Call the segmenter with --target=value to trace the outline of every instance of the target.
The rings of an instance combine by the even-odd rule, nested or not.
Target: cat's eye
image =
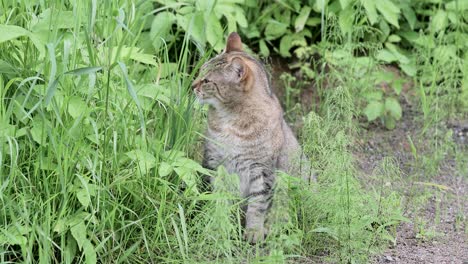
[[[202,80],[203,84],[205,84],[209,82],[209,80],[208,79],[204,79]]]

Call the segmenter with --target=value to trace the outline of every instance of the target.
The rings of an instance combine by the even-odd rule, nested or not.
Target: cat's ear
[[[236,81],[240,83],[241,82],[248,80],[251,73],[250,69],[246,63],[241,58],[237,58],[237,57],[231,60],[231,67],[235,73]]]
[[[234,51],[242,51],[242,42],[240,36],[235,32],[233,32],[228,36],[226,44],[225,53],[228,53]]]
[[[246,79],[248,72],[248,68],[244,61],[242,59],[238,58],[234,58],[231,62],[231,66],[234,72],[236,77],[239,82],[244,80],[245,79]]]

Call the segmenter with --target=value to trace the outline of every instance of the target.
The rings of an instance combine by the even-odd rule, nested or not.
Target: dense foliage
[[[413,84],[418,104],[427,122],[468,112],[467,46],[468,42],[468,7],[465,1],[424,0],[420,1],[335,0],[331,1],[255,1],[251,0],[185,1],[28,1],[2,0],[0,8],[0,262],[112,263],[209,262],[281,262],[294,256],[323,256],[333,262],[364,262],[388,243],[395,243],[394,232],[396,224],[403,220],[400,195],[389,189],[364,189],[359,182],[350,147],[356,136],[356,118],[364,114],[369,122],[378,120],[389,129],[394,128],[404,112],[400,104],[404,91],[403,83],[382,71],[384,64],[396,65]],[[204,169],[198,162],[206,109],[195,103],[189,87],[197,70],[206,59],[223,49],[225,35],[238,30],[249,49],[263,57],[278,56],[284,59],[300,81],[291,75],[284,77],[292,91],[302,89],[302,85],[314,83],[322,103],[316,111],[303,115],[302,143],[319,175],[318,184],[308,188],[287,175],[280,176],[290,218],[287,224],[276,226],[260,251],[243,242],[239,220],[239,199],[226,187],[212,193],[203,193],[198,184],[200,174],[211,174],[221,179],[231,177],[221,168],[215,172]],[[374,173],[382,179],[400,177],[399,170],[389,157]],[[382,89],[382,81],[391,89]],[[286,111],[296,102],[288,102]]]

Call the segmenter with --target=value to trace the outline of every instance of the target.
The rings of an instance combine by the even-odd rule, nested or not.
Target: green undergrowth
[[[311,50],[304,51],[303,62],[310,60],[316,51],[322,56],[314,73],[310,72],[322,102],[317,111],[301,115],[304,126],[299,133],[305,151],[313,163],[318,180],[310,186],[293,177],[279,173],[278,194],[270,223],[272,231],[263,244],[251,246],[242,239],[240,199],[234,190],[236,177],[222,170],[209,171],[201,167],[199,161],[206,109],[195,103],[190,87],[198,68],[213,54],[206,46],[200,44],[194,34],[220,50],[219,29],[207,37],[179,12],[176,16],[166,15],[180,26],[159,27],[153,14],[177,7],[153,6],[151,2],[117,1],[51,1],[47,3],[31,1],[2,1],[0,15],[0,213],[0,262],[49,263],[278,263],[306,259],[318,259],[335,263],[363,263],[390,243],[395,243],[395,227],[402,220],[401,196],[382,184],[366,189],[358,180],[351,148],[357,137],[356,118],[370,99],[385,103],[386,98],[396,97],[397,93],[374,95],[377,61],[372,57],[382,46],[358,42],[366,28],[358,28],[344,37],[335,18],[324,17],[326,38]],[[415,79],[419,89],[432,88],[421,102],[426,121],[431,119],[431,109],[456,108],[451,92],[457,91],[460,60],[445,61],[451,71],[444,71],[444,79],[435,71],[431,80]],[[373,176],[388,179],[399,178],[401,173],[392,158],[385,158]],[[204,192],[199,183],[202,174],[210,174],[217,178],[214,192]],[[390,106],[380,117],[398,117],[398,110]],[[236,28],[236,21],[226,12],[231,28]],[[198,19],[217,19],[200,13]],[[171,37],[161,38],[161,31],[170,32]],[[236,19],[239,26],[244,25],[243,16]],[[442,81],[449,88],[437,88]],[[207,13],[210,6],[200,6]],[[241,8],[232,2],[233,8]]]

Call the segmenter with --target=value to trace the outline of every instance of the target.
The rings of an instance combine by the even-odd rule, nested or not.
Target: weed
[[[425,128],[423,135],[430,138],[428,146],[435,151],[426,156],[418,140],[411,141],[416,171],[418,182],[430,183],[445,158],[455,156],[460,175],[466,174],[466,155],[451,142],[452,135],[439,126],[442,119],[466,115],[466,68],[464,44],[463,10],[454,8],[459,1],[437,4],[436,17],[442,24],[416,22],[414,13],[425,17],[425,6],[406,2],[372,5],[371,1],[333,1],[324,6],[305,4],[299,1],[279,1],[267,8],[267,3],[240,5],[241,1],[216,1],[211,5],[195,1],[176,3],[171,1],[137,2],[129,0],[109,1],[5,1],[0,4],[0,169],[0,262],[108,263],[217,262],[235,263],[246,262],[270,263],[321,255],[331,262],[365,262],[388,243],[395,243],[395,229],[399,222],[407,220],[402,214],[401,196],[386,185],[385,179],[398,181],[401,173],[391,158],[383,160],[373,176],[383,181],[374,188],[364,188],[360,182],[351,149],[357,137],[356,117],[364,113],[394,124],[402,114],[396,103],[400,90],[398,81],[390,81],[391,92],[376,99],[368,95],[379,91],[375,86],[375,66],[382,62],[393,62],[413,78],[419,97],[418,104],[424,116]],[[322,102],[317,111],[304,115],[302,137],[303,146],[318,174],[318,182],[309,187],[290,175],[279,174],[277,208],[272,212],[271,233],[262,246],[251,246],[242,240],[242,201],[235,193],[235,177],[222,169],[211,171],[202,168],[198,161],[205,109],[195,103],[189,87],[199,67],[216,51],[222,50],[224,23],[230,32],[239,27],[249,47],[257,47],[262,55],[275,51],[284,56],[295,54],[299,59],[298,69],[305,78],[294,87],[292,75],[284,75],[286,91],[286,112],[292,114],[304,82],[314,81]],[[200,187],[201,174],[209,174],[217,178],[214,192],[203,192]],[[422,218],[417,227],[421,237],[432,238],[435,233]],[[383,111],[362,111],[365,107],[376,101],[385,106]],[[415,197],[414,205],[421,206],[432,196],[432,192]],[[466,216],[458,212],[455,224],[461,229]]]

